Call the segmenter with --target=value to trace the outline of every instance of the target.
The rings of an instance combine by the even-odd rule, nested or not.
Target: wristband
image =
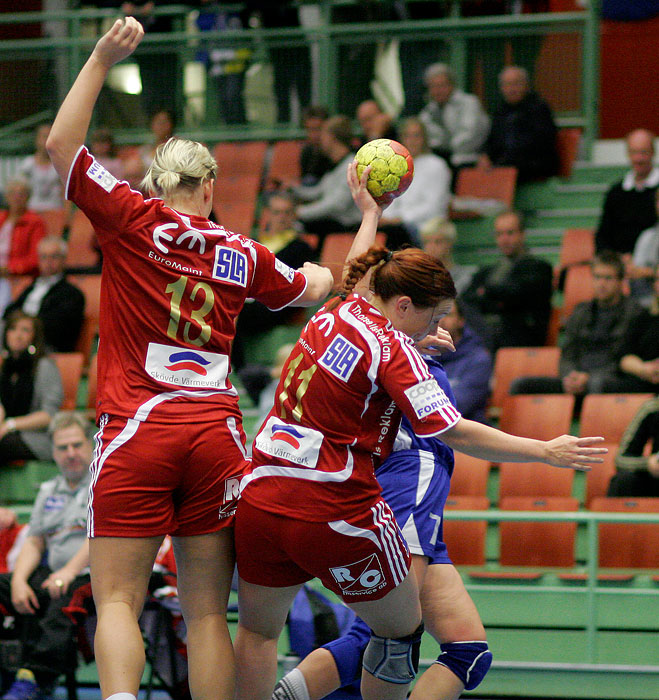
[[[5,427],[7,431],[8,432],[12,432],[17,430],[16,422],[14,418],[10,418],[5,421]]]

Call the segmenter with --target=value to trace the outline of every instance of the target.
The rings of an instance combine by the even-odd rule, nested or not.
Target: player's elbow
[[[299,305],[304,306],[310,306],[322,302],[331,291],[333,284],[333,277],[331,271],[327,268],[315,264],[313,267],[305,267],[304,273],[307,280],[307,286],[305,291],[299,301]]]

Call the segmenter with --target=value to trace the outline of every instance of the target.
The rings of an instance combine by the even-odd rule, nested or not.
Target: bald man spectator
[[[518,171],[518,182],[526,182],[546,178],[556,174],[558,167],[558,156],[556,146],[557,132],[550,106],[531,89],[528,73],[523,67],[509,66],[499,74],[499,85],[502,102],[492,117],[491,130],[484,147],[484,152],[478,162],[482,167],[503,166],[515,166]]]
[[[552,291],[552,269],[549,263],[528,253],[525,242],[525,233],[521,214],[513,210],[499,214],[494,223],[496,244],[501,254],[499,260],[493,264],[482,267],[475,273],[469,286],[461,297],[467,320],[493,351],[503,346],[543,346],[546,338]]]
[[[455,168],[475,164],[479,153],[488,135],[490,121],[477,97],[466,93],[456,87],[454,75],[449,66],[443,63],[433,63],[424,72],[424,82],[428,90],[429,102],[419,114],[419,118],[426,128],[430,147],[436,154],[442,156]]]
[[[64,269],[67,252],[67,243],[58,236],[47,236],[39,241],[37,248],[39,274],[34,280],[6,309],[4,313],[5,319],[18,308],[28,315],[39,317],[43,323],[45,343],[49,350],[57,352],[69,352],[74,351],[83,321],[85,301],[82,291],[66,280]]]
[[[358,107],[356,113],[357,121],[359,122],[363,135],[363,143],[376,139],[383,138],[398,140],[397,131],[393,124],[392,116],[381,109],[375,100],[370,99],[362,102]]]
[[[657,209],[655,205],[655,192],[659,185],[659,167],[653,167],[653,158],[655,154],[654,133],[644,129],[638,129],[629,133],[626,138],[627,152],[631,168],[622,180],[613,185],[606,194],[601,217],[596,233],[596,250],[612,250],[626,255],[631,253],[641,232],[653,226],[657,221]]]

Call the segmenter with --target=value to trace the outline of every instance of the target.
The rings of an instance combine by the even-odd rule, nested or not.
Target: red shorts
[[[245,438],[239,417],[228,413],[225,420],[209,422],[200,420],[176,426],[102,415],[91,467],[91,479],[88,516],[88,536],[145,537],[164,535],[185,536],[207,534],[233,524],[240,479],[247,463],[244,446]]]
[[[381,499],[362,515],[349,521],[308,522],[277,515],[260,509],[241,499],[238,506],[235,524],[236,551],[239,574],[246,582],[269,587],[282,587],[296,585],[315,577],[319,578],[325,587],[333,591],[349,603],[381,598],[401,583],[409,570],[411,557],[405,541],[387,504]]]

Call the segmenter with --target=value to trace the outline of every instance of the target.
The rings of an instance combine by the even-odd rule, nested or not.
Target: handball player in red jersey
[[[234,322],[247,298],[255,298],[272,309],[319,303],[331,289],[331,272],[308,263],[298,272],[277,261],[264,246],[209,221],[217,165],[207,149],[199,143],[172,138],[159,148],[142,184],[153,196],[147,199],[105,170],[83,146],[96,100],[110,68],[133,52],[143,38],[143,27],[131,17],[116,22],[97,44],[60,108],[46,144],[51,158],[66,187],[66,196],[82,209],[94,225],[103,254],[98,385],[98,431],[91,473],[88,526],[92,585],[98,616],[95,651],[103,699],[132,700],[137,694],[144,666],[144,646],[138,623],[154,559],[164,535],[172,534],[178,569],[178,590],[187,627],[190,690],[195,700],[230,700],[234,693],[233,652],[226,621],[226,607],[234,563],[233,522],[240,478],[247,465],[244,436],[236,392],[228,379]]]

